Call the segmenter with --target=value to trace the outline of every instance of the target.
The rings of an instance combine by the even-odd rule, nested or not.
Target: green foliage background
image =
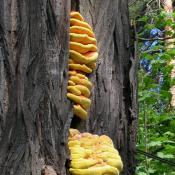
[[[175,48],[170,49],[166,49],[165,44],[165,40],[159,40],[159,44],[150,50],[145,51],[141,51],[141,47],[143,43],[145,33],[149,32],[151,29],[156,28],[163,30],[167,25],[172,27],[175,31],[175,22],[169,16],[172,15],[175,19],[175,14],[170,14],[166,14],[161,8],[155,9],[150,12],[145,10],[145,14],[143,16],[139,16],[139,11],[136,9],[144,9],[144,5],[149,1],[138,1],[134,6],[130,6],[130,10],[131,18],[135,20],[137,25],[138,32],[139,54],[139,58],[146,58],[150,60],[150,64],[152,65],[152,69],[151,73],[147,73],[141,66],[139,66],[138,75],[138,90],[139,112],[139,120],[138,135],[137,148],[144,151],[152,154],[159,157],[175,162],[175,110],[171,108],[170,104],[171,98],[170,88],[174,83],[175,81],[171,79],[172,65],[169,64],[171,60],[175,58]],[[138,163],[137,168],[136,175],[175,175],[175,167],[169,165],[145,156],[138,154],[137,157]],[[157,80],[160,72],[164,78],[162,85],[161,86]],[[168,34],[174,38],[174,33],[169,32]],[[162,53],[158,52],[161,48]]]

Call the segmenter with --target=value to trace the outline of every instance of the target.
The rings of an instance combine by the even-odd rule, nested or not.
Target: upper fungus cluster
[[[91,104],[91,100],[89,99],[90,95],[90,92],[92,88],[92,84],[86,75],[92,73],[93,69],[95,69],[96,65],[96,61],[98,57],[97,46],[97,42],[95,38],[95,34],[94,34],[90,25],[86,22],[84,20],[80,13],[76,12],[71,12],[70,15],[70,41],[69,72],[69,78],[67,90],[68,90],[67,97],[75,103],[74,107],[73,105],[73,110],[74,114],[82,119],[86,119],[88,115],[88,110]]]

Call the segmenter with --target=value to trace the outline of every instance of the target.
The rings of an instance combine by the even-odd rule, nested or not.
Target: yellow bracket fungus
[[[123,168],[123,164],[120,156],[117,150],[114,148],[112,140],[107,136],[103,135],[102,136],[94,135],[93,135],[89,133],[80,133],[78,130],[74,129],[70,129],[70,134],[68,140],[68,144],[70,152],[71,157],[70,168],[69,170],[72,175],[119,175]]]
[[[88,67],[92,69],[95,69],[96,67],[96,63],[92,62],[92,63],[87,64]]]
[[[71,27],[70,28],[70,32],[72,33],[85,34],[86,34],[91,37],[95,38],[95,36],[93,32],[91,32],[93,31],[89,29],[84,27],[78,26],[73,26]]]
[[[68,61],[69,64],[76,63],[74,60],[70,59]]]
[[[82,119],[86,119],[88,115],[86,110],[84,109],[79,105],[74,105],[73,108],[74,114],[80,118]]]
[[[93,52],[97,51],[97,47],[93,44],[89,44],[85,45],[80,43],[74,42],[70,42],[70,49],[76,51],[80,53],[86,53],[92,51]]]
[[[76,175],[119,175],[119,173],[117,169],[118,168],[111,167],[113,166],[106,165],[102,165],[98,167],[96,167],[96,166],[85,169],[76,169],[70,168],[70,170],[69,170],[71,174]]]
[[[81,96],[75,95],[71,93],[67,93],[67,97],[76,103],[81,105],[84,109],[89,109],[91,102],[91,100],[83,96]]]
[[[76,129],[74,129],[70,128],[69,131],[69,136],[70,138],[75,136],[81,133]]]
[[[79,169],[83,169],[88,168],[94,165],[99,163],[99,160],[95,159],[90,158],[92,159],[78,158],[73,160],[72,161],[70,167],[72,168]]]
[[[86,97],[89,97],[90,95],[90,91],[86,86],[80,85],[75,85],[75,87],[82,93],[80,94]]]
[[[70,58],[74,61],[81,64],[89,64],[96,61],[98,57],[98,53],[96,52],[88,52],[84,54],[82,54],[78,52],[77,52],[74,50],[70,50]]]
[[[80,91],[74,86],[68,86],[67,89],[69,92],[75,95],[81,95],[81,91]]]
[[[90,74],[88,73],[92,73],[92,69],[87,66],[84,64],[69,64],[69,69],[74,70],[76,70],[84,72]]]
[[[87,28],[91,30],[92,30],[91,26],[87,23],[79,20],[77,19],[71,18],[70,21],[70,25],[73,26],[79,26]]]
[[[91,83],[86,75],[92,73],[93,69],[95,69],[96,65],[96,61],[98,57],[97,46],[97,42],[95,38],[95,34],[93,32],[91,27],[88,23],[84,21],[84,19],[79,12],[71,12],[70,15],[70,38],[69,65],[68,63],[69,71],[69,76],[67,91],[68,91],[67,96],[68,98],[74,102],[73,109],[73,111],[74,115],[80,118],[85,120],[88,116],[88,108],[89,110],[91,104],[91,100],[89,99],[90,95],[90,91],[92,88],[92,83]],[[70,144],[75,144],[78,142],[72,142]],[[93,144],[92,143],[88,141],[89,145]],[[75,158],[78,155],[74,155]]]
[[[84,19],[79,12],[73,11],[70,13],[70,17],[73,18],[77,19],[81,21],[84,21]]]
[[[78,73],[77,71],[73,70],[74,71],[70,71],[67,73],[71,76],[76,76],[80,78],[82,78],[88,80],[88,78],[82,73]]]
[[[83,85],[87,87],[87,88],[91,90],[92,88],[92,84],[89,80],[81,78],[80,78],[77,76],[71,76],[70,79],[71,81],[78,85]]]
[[[68,73],[69,76],[73,76],[77,74],[78,73],[74,70],[70,71]]]
[[[96,39],[88,36],[87,34],[80,34],[74,33],[70,33],[70,41],[75,42],[76,42],[84,44],[95,44],[96,46],[97,42]]]
[[[88,79],[85,75],[81,73],[78,73],[75,75],[81,79],[85,79],[88,80]]]
[[[68,83],[68,85],[72,86],[76,85],[73,81],[69,80]]]
[[[90,95],[90,91],[86,86],[80,85],[75,85],[71,86],[68,86],[67,89],[69,92],[75,95],[79,95],[80,96],[81,95],[87,97],[91,96]]]

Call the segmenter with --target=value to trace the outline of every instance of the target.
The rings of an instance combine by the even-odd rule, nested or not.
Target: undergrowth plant
[[[152,15],[147,14],[144,16],[137,19],[138,38],[139,48],[139,54],[140,64],[138,72],[138,89],[139,111],[139,118],[138,135],[137,148],[144,151],[152,154],[159,157],[170,161],[175,162],[175,110],[170,106],[171,97],[170,88],[174,85],[174,81],[171,77],[172,66],[170,63],[172,59],[175,59],[175,48],[170,49],[166,49],[165,44],[167,33],[168,32],[168,36],[174,38],[174,34],[170,32],[165,30],[165,26],[171,26],[172,29],[175,30],[175,23],[170,16],[171,15],[175,18],[175,14],[168,14],[160,10],[156,14]],[[175,167],[169,165],[157,160],[138,154],[137,157],[138,164],[136,172],[136,175],[175,175]],[[150,34],[151,31],[157,31],[157,34],[153,35]]]

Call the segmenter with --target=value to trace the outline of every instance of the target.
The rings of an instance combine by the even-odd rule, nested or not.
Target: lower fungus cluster
[[[119,175],[119,174],[123,168],[123,164],[120,156],[117,150],[114,148],[112,140],[107,136],[105,135],[100,136],[96,135],[93,135],[89,133],[80,133],[78,130],[74,129],[70,129],[70,134],[68,140],[68,144],[70,152],[71,157],[70,168],[69,170],[72,175]]]
[[[91,104],[91,100],[89,99],[90,95],[90,92],[92,88],[92,84],[86,75],[92,73],[93,69],[95,69],[96,65],[96,61],[98,57],[97,46],[97,42],[95,38],[95,36],[90,25],[84,21],[84,18],[77,12],[71,12],[70,17],[70,40],[69,73],[69,78],[67,90],[68,90],[67,97],[75,103],[74,107],[73,105],[73,110],[74,114],[82,119],[86,119],[88,115],[88,108],[89,110]]]

